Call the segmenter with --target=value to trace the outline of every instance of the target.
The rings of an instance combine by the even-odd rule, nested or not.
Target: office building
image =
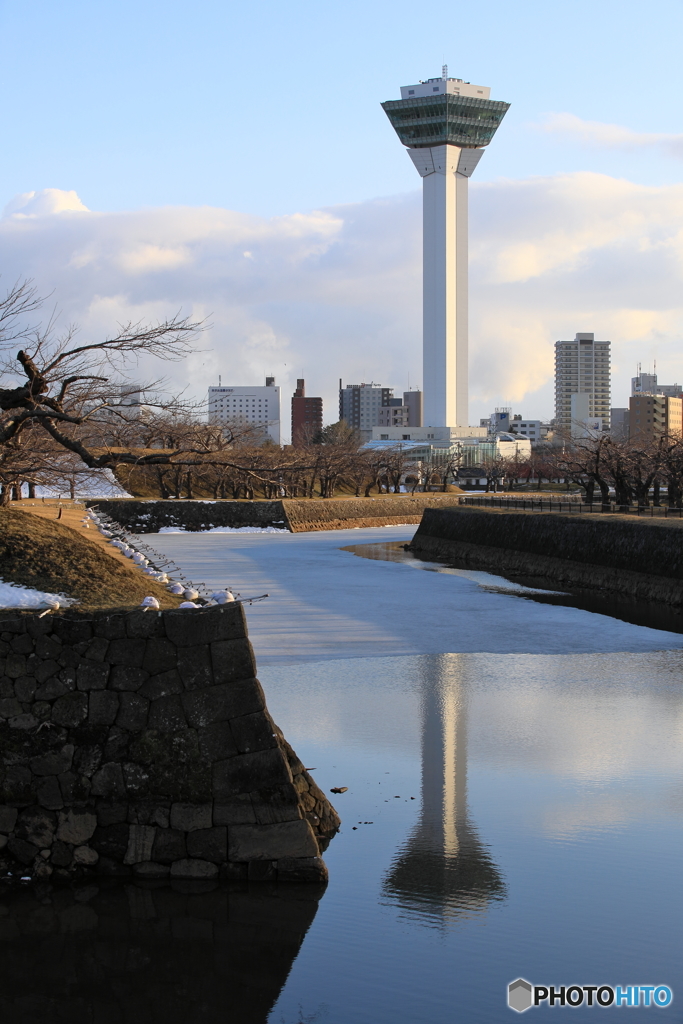
[[[415,389],[403,393],[403,404],[408,410],[408,426],[413,427],[423,427],[423,391]]]
[[[610,422],[610,341],[596,341],[593,333],[578,333],[573,341],[557,341],[555,347],[555,430],[566,436],[572,435],[572,427],[575,436],[594,429],[608,430]],[[592,426],[598,419],[601,423],[597,429]]]
[[[642,393],[629,398],[629,434],[631,440],[653,440],[657,437],[664,436],[682,437],[683,424],[683,399],[664,395]]]
[[[649,374],[640,372],[640,363],[638,369],[638,375],[631,379],[632,392],[632,396],[643,394],[652,394],[665,395],[669,397],[681,397],[683,394],[683,387],[677,383],[670,385],[662,385],[658,384],[657,373]]]
[[[268,439],[279,445],[280,441],[280,387],[275,385],[275,377],[268,376],[265,386],[209,387],[208,392],[208,414],[209,422],[238,428],[253,427],[253,440],[262,441]]]
[[[440,77],[401,88],[401,99],[384,102],[382,106],[423,181],[423,352],[424,426],[465,428],[468,423],[468,181],[509,107],[508,103],[490,100],[490,89],[449,77],[445,66]]]
[[[297,379],[297,386],[291,401],[291,444],[299,445],[306,441],[310,441],[322,430],[323,422],[323,401],[321,397],[306,397],[305,392],[305,379]]]
[[[403,399],[390,398],[388,405],[380,407],[378,426],[413,427],[422,427],[422,392],[418,390],[412,390],[403,393]]]
[[[628,440],[629,436],[629,408],[612,408],[610,411],[610,432],[612,437],[616,440]]]
[[[339,384],[339,419],[345,421],[360,433],[362,440],[368,440],[371,435],[372,428],[379,425],[380,419],[380,410],[384,407],[388,407],[393,399],[393,388],[384,388],[373,383],[350,384],[343,387],[341,378]]]

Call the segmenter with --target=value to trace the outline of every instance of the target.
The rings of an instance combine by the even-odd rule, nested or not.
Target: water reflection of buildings
[[[217,1024],[264,1024],[285,982],[314,917],[323,888],[314,885],[256,886],[201,892],[192,883],[152,890],[118,883],[99,890],[95,884],[72,890],[18,891],[0,894],[0,943],[2,990],[0,997],[2,1020],[18,1024],[65,1021],[110,1024]]]
[[[467,695],[457,654],[424,658],[421,663],[422,757],[421,812],[419,822],[393,863],[383,883],[383,893],[406,910],[447,921],[483,913],[491,902],[505,899],[506,891],[501,875],[478,836],[467,810]]]

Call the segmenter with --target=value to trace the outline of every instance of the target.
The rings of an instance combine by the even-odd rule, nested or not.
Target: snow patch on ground
[[[285,529],[273,527],[253,527],[249,526],[236,528],[223,526],[224,527],[212,527],[198,531],[191,531],[176,527],[163,527],[159,529],[158,533],[163,534],[182,534],[205,533],[235,533],[244,534],[248,533],[263,534],[274,534],[290,533]]]
[[[62,607],[67,607],[76,603],[76,599],[68,597],[62,594],[51,594],[9,583],[0,580],[0,608],[36,608],[47,607],[56,602]]]

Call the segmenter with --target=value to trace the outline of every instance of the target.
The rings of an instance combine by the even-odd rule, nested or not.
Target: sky
[[[309,394],[323,394],[326,421],[337,419],[336,382],[375,381],[400,391],[421,384],[420,180],[379,105],[406,85],[442,72],[492,87],[492,97],[512,104],[470,185],[470,423],[505,404],[529,418],[553,415],[553,342],[586,330],[613,341],[613,405],[625,406],[637,362],[657,368],[661,382],[682,381],[683,131],[679,109],[683,72],[679,54],[683,14],[680,0],[665,0],[647,10],[632,0],[460,5],[437,0],[422,8],[405,2],[248,4],[197,0],[193,3],[119,0],[115,5],[0,0],[0,83],[4,97],[5,156],[0,171],[0,271],[5,283],[28,275],[61,311],[61,323],[76,322],[88,335],[111,332],[117,321],[182,312],[207,317],[213,325],[186,363],[165,367],[170,383],[200,397],[210,383],[256,384],[273,372],[287,396],[303,374]]]

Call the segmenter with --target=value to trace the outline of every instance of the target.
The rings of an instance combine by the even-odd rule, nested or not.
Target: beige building
[[[631,439],[652,439],[661,435],[683,436],[683,399],[661,395],[641,393],[630,398],[629,407],[629,430]]]
[[[579,436],[583,436],[586,429],[594,430],[593,421],[600,420],[600,430],[610,430],[610,341],[596,341],[593,333],[578,333],[573,341],[557,341],[555,347],[555,430],[565,434],[576,434],[577,427]]]

